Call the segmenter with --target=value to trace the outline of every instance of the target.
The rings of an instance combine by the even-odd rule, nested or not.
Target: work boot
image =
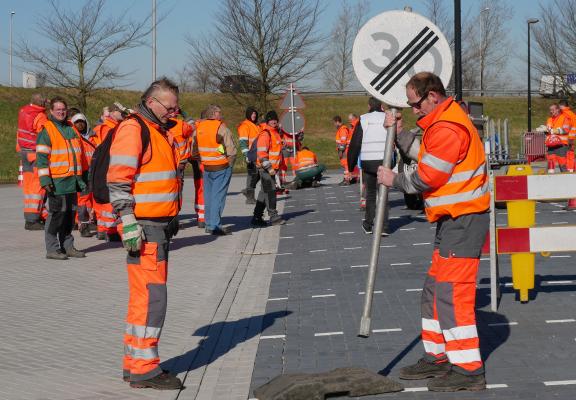
[[[46,254],[46,258],[48,259],[61,260],[67,260],[68,258],[68,256],[60,250],[59,250],[55,252],[49,252]]]
[[[372,225],[367,222],[368,221],[363,221],[362,223],[362,227],[363,231],[367,234],[371,234],[373,233],[373,229]]]
[[[89,224],[85,223],[82,223],[80,226],[79,230],[81,237],[92,237],[95,233],[91,231],[90,230]]]
[[[164,372],[154,377],[143,381],[130,382],[130,388],[151,388],[159,390],[178,390],[182,388],[182,384],[181,380],[177,377],[168,373]]]
[[[251,226],[255,228],[263,228],[268,226],[267,222],[261,217],[253,217],[251,221]]]
[[[204,221],[199,221],[197,227],[201,229],[205,229],[206,227],[206,225]]]
[[[401,379],[410,380],[414,380],[432,378],[439,377],[444,375],[449,372],[451,368],[451,364],[447,361],[440,363],[436,363],[429,361],[422,357],[417,363],[406,367],[404,367],[400,370],[399,377]]]
[[[69,249],[66,249],[66,255],[69,257],[78,258],[82,258],[86,257],[85,253],[73,247]]]
[[[33,231],[37,231],[44,230],[44,224],[43,224],[39,222],[32,222],[26,221],[25,224],[25,230]]]
[[[278,215],[276,215],[270,217],[270,225],[273,226],[282,225],[286,224],[286,222],[283,218]]]
[[[122,241],[121,237],[119,233],[106,233],[106,239],[105,237],[106,242],[120,242]]]
[[[486,382],[484,374],[476,375],[464,375],[452,369],[447,373],[441,376],[429,380],[427,386],[429,391],[442,392],[454,392],[462,390],[475,391],[486,390]]]

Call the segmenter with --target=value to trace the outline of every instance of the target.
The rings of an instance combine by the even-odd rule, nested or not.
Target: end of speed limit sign
[[[355,39],[353,50],[353,66],[357,77],[364,88],[372,95],[385,103],[395,107],[407,107],[405,91],[405,86],[411,76],[419,72],[426,71],[432,72],[440,77],[446,87],[449,83],[453,66],[451,49],[446,39],[438,27],[426,18],[416,13],[404,11],[387,11],[372,18],[360,29]]]

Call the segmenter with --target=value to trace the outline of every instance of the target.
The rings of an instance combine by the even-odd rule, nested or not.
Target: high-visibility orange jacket
[[[350,127],[350,139],[356,127],[360,121],[360,120],[361,119],[357,118],[351,122]]]
[[[250,120],[246,119],[239,124],[237,128],[239,139],[239,143],[241,150],[244,156],[248,152],[254,140],[256,139],[260,132],[260,128]]]
[[[316,155],[311,150],[307,150],[303,149],[297,153],[296,162],[296,170],[301,171],[309,168],[316,167],[318,163]]]
[[[185,163],[190,158],[191,152],[191,138],[195,129],[191,125],[184,121],[179,119],[170,119],[175,125],[169,129],[168,134],[173,139],[174,145],[177,149],[179,154],[179,163]]]
[[[490,197],[483,145],[476,129],[459,105],[450,97],[442,103],[431,113],[419,120],[418,124],[424,131],[418,159],[418,166],[417,173],[420,180],[430,188],[423,193],[426,214],[429,221],[433,222],[444,216],[455,218],[461,215],[484,212],[489,209]]]
[[[301,133],[296,133],[293,135],[290,133],[283,130],[281,132],[281,137],[283,141],[283,147],[286,149],[290,149],[288,150],[293,151],[295,138],[296,138],[296,151],[299,151],[301,147],[301,140],[298,139],[300,134]]]
[[[88,138],[85,138],[78,130],[74,125],[72,125],[73,129],[81,140],[81,142],[83,149],[84,155],[86,159],[88,166],[90,166],[95,149],[99,145],[97,136],[94,134]]]
[[[178,152],[173,145],[171,138],[161,132],[159,126],[155,124],[138,114],[145,122],[150,132],[150,144],[146,149],[142,149],[141,131],[139,123],[132,118],[122,121],[118,127],[114,136],[110,151],[110,161],[107,179],[111,202],[115,210],[122,215],[132,213],[138,218],[145,219],[153,219],[171,217],[178,215],[180,206],[179,197],[180,183],[177,177]]]
[[[16,149],[18,151],[35,151],[37,134],[42,130],[44,124],[47,120],[44,107],[33,104],[29,104],[24,106],[19,110]]]
[[[48,135],[50,142],[50,146],[43,144],[36,144],[36,153],[43,153],[48,155],[48,168],[38,168],[38,177],[49,176],[53,179],[65,178],[73,176],[82,176],[83,172],[87,170],[88,166],[85,158],[83,155],[83,148],[79,134],[70,139],[65,139],[58,129],[52,121],[45,121],[44,128]]]
[[[349,144],[351,133],[347,126],[343,124],[337,129],[335,139],[337,146],[346,146]]]
[[[558,116],[554,117],[549,117],[547,121],[547,127],[550,133],[559,136],[561,140],[563,145],[568,145],[568,140],[569,134],[572,128],[572,122],[568,115],[561,112]]]
[[[271,168],[275,170],[280,169],[282,145],[283,147],[282,139],[277,129],[273,128],[266,124],[262,124],[262,131],[257,138],[257,155],[256,166],[266,169]]]
[[[570,120],[570,130],[568,134],[568,139],[571,140],[575,140],[576,138],[576,113],[573,112],[570,107],[565,106],[562,110],[562,113],[567,116]]]
[[[219,128],[222,123],[220,120],[208,119],[200,121],[197,125],[196,137],[201,163],[206,166],[221,166],[228,165],[228,159],[223,144],[218,143],[217,137]]]
[[[103,123],[94,127],[94,131],[96,135],[95,139],[94,139],[97,146],[103,142],[110,131],[117,126],[119,122],[110,117],[106,117],[103,122]]]

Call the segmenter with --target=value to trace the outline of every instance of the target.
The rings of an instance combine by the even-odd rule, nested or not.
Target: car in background
[[[549,98],[565,98],[572,94],[576,93],[576,73],[571,73],[563,76],[561,75],[542,75],[540,82],[539,92],[542,97]]]
[[[261,81],[257,78],[250,75],[244,74],[237,75],[229,75],[224,77],[221,81],[219,87],[220,92],[225,93],[242,93],[246,94],[255,93],[259,93],[261,90]],[[268,88],[266,85],[266,91]]]

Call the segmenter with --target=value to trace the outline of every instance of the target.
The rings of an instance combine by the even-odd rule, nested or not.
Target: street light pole
[[[529,18],[527,22],[528,42],[527,40],[528,48],[527,59],[528,63],[527,74],[527,82],[528,86],[527,95],[527,110],[528,114],[527,118],[528,130],[526,131],[531,132],[532,127],[531,120],[532,115],[531,112],[532,107],[531,96],[531,63],[530,54],[531,42],[530,29],[530,25],[539,22],[539,20],[535,18]]]
[[[157,54],[156,47],[156,0],[152,0],[152,25],[153,23],[152,30],[152,80],[155,81],[156,79],[156,52]]]
[[[480,11],[480,77],[479,75],[480,81],[480,96],[483,97],[483,82],[484,62],[484,51],[485,47],[484,42],[484,12],[491,10],[487,7]]]
[[[13,34],[12,35],[13,29],[13,17],[16,13],[12,10],[10,16],[9,37],[9,86],[11,87],[13,86],[12,71],[12,48],[13,38],[12,40]]]

